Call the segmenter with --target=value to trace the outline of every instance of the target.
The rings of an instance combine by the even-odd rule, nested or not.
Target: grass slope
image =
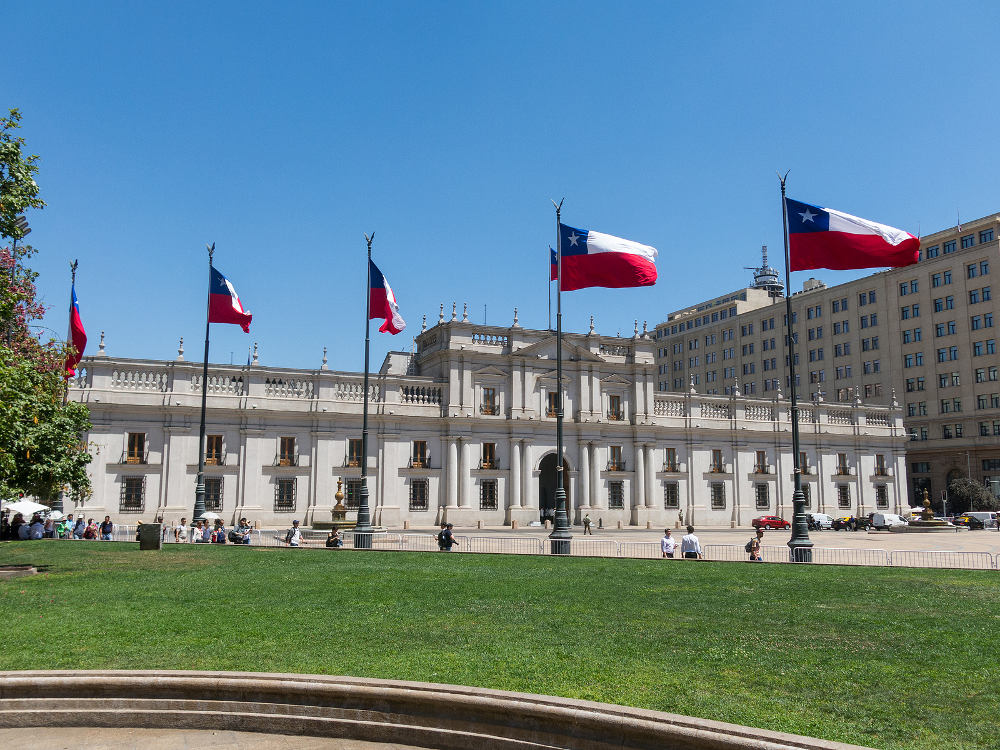
[[[995,748],[994,720],[1000,713],[997,693],[1000,578],[995,572],[816,567],[414,553],[368,553],[170,545],[159,553],[140,553],[134,544],[34,542],[0,544],[0,562],[45,565],[45,574],[0,583],[0,613],[6,634],[0,669],[210,669],[337,674],[464,684],[618,703],[886,748]]]

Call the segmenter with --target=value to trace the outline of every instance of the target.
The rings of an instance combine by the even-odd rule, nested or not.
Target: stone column
[[[633,489],[633,508],[645,507],[645,471],[644,448],[643,444],[636,444],[634,452],[635,456],[634,486]]]
[[[652,509],[655,505],[655,474],[656,468],[654,464],[654,445],[645,445],[644,449],[646,453],[646,489],[645,504],[648,509]]]
[[[579,475],[579,484],[580,496],[577,502],[578,506],[582,508],[586,508],[592,506],[589,476],[591,471],[589,455],[590,449],[589,443],[581,442],[580,446]]]
[[[459,477],[458,450],[457,439],[453,438],[447,438],[448,446],[447,472],[448,476],[448,486],[446,503],[447,507],[458,507],[458,485]]]
[[[461,454],[459,469],[459,484],[460,488],[459,501],[459,506],[465,508],[470,507],[471,503],[470,492],[470,479],[471,475],[470,466],[470,450],[471,448],[469,440],[463,438],[460,450]]]
[[[591,444],[590,449],[590,463],[591,479],[590,484],[591,500],[590,505],[595,508],[604,508],[605,506],[601,498],[601,488],[599,462],[599,453],[597,444]]]
[[[522,506],[521,493],[521,441],[517,439],[511,439],[510,473],[509,507],[518,508]]]

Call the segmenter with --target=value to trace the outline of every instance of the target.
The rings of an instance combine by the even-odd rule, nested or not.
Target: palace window
[[[223,456],[223,435],[206,435],[205,460],[205,465],[220,465],[224,463]]]
[[[427,467],[427,443],[423,440],[413,440],[412,447],[411,466],[415,468]]]
[[[726,507],[725,488],[725,484],[721,482],[714,482],[710,484],[711,510],[724,510]]]
[[[122,478],[121,486],[120,505],[119,512],[125,513],[128,512],[143,513],[144,509],[146,476],[126,476]]]
[[[876,491],[876,503],[875,501],[876,508],[883,509],[888,509],[889,505],[888,490],[886,485],[876,485],[875,489]]]
[[[409,506],[409,510],[414,511],[428,511],[428,487],[429,483],[427,479],[422,478],[420,479],[410,479]]]
[[[498,411],[496,387],[482,387],[482,396],[481,413],[485,415],[496,415]]]
[[[755,485],[755,490],[756,510],[765,510],[769,509],[769,485],[765,483],[759,483]]]
[[[679,490],[677,482],[668,482],[664,484],[664,509],[675,509],[679,508]]]
[[[758,450],[755,454],[755,460],[754,473],[760,474],[764,474],[768,473],[768,466],[767,462],[766,451],[762,450]]]
[[[497,469],[496,458],[496,444],[491,442],[484,442],[482,445],[482,451],[480,465],[480,469]]]
[[[220,512],[223,510],[223,477],[206,477],[204,481],[205,483],[205,505],[207,511]]]
[[[146,440],[146,433],[130,432],[127,439],[127,450],[125,463],[134,464],[143,464],[147,463],[145,450]]]
[[[283,466],[292,466],[297,465],[296,444],[296,437],[281,437],[279,444],[279,456],[278,465]]]
[[[608,419],[614,421],[621,421],[624,417],[620,395],[608,395]]]
[[[622,509],[624,506],[624,496],[623,481],[610,481],[608,487],[609,509]]]
[[[496,479],[483,479],[480,483],[480,510],[498,510],[498,483]]]
[[[557,417],[558,394],[555,392],[546,392],[547,401],[546,416],[549,417]]]
[[[353,479],[347,479],[346,483],[345,504],[345,508],[357,510],[359,508],[362,483],[361,479],[355,478]]]
[[[616,445],[611,445],[609,448],[609,458],[607,468],[608,471],[624,471],[624,463],[622,457],[622,446]]]
[[[722,473],[724,469],[722,461],[722,453],[721,449],[713,449],[711,461],[710,472],[715,473]]]
[[[838,508],[843,509],[850,509],[851,507],[850,485],[846,484],[837,484]]]
[[[348,446],[347,467],[360,467],[362,462],[362,454],[363,448],[362,443],[362,439],[348,439]]]
[[[296,478],[277,478],[275,485],[275,491],[274,512],[294,512],[296,505]]]
[[[678,471],[677,457],[676,448],[665,448],[665,454],[664,471],[670,472],[674,472]]]

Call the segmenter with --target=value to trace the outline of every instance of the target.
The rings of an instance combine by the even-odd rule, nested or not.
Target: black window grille
[[[221,512],[223,508],[223,477],[207,477],[205,480],[205,505],[207,511]]]
[[[624,506],[624,487],[622,481],[611,481],[609,484],[609,508],[614,509],[622,509]]]
[[[887,486],[885,485],[876,485],[876,507],[880,509],[888,509],[889,505]]]
[[[850,509],[851,507],[850,486],[846,484],[841,484],[837,486],[838,498],[838,508],[843,509]]]
[[[428,511],[428,479],[413,479],[410,483],[409,510],[414,511]]]
[[[294,512],[296,507],[296,478],[282,478],[276,480],[275,487],[275,495],[274,508],[275,512]]]
[[[480,510],[497,510],[498,506],[498,499],[497,480],[493,479],[485,479],[481,481],[480,496]]]
[[[711,508],[714,510],[722,510],[726,508],[725,485],[720,482],[715,482],[711,484]]]
[[[759,483],[755,487],[756,510],[767,510],[769,507],[769,488],[767,484]]]
[[[348,479],[346,485],[345,508],[350,509],[357,510],[360,504],[360,500],[362,481],[361,479]]]
[[[667,482],[664,486],[664,505],[665,509],[675,509],[679,508],[679,496],[678,483],[674,482]]]
[[[142,513],[144,509],[146,478],[145,476],[127,476],[122,478],[121,488],[120,505],[119,512],[126,513]]]

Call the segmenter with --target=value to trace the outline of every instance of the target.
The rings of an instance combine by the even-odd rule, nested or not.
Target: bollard
[[[617,529],[619,529],[619,530],[623,528],[623,525],[621,520],[618,520],[617,523]]]
[[[516,519],[512,519],[511,522],[511,528],[515,530],[518,528],[518,523]]]
[[[408,530],[410,528],[410,524],[409,520],[404,520],[403,524],[403,528],[404,530]]]
[[[156,523],[144,523],[138,528],[140,550],[160,550],[162,547],[162,524]]]
[[[483,527],[483,523],[481,519],[480,519],[478,520],[477,521],[477,529],[482,529]]]
[[[653,528],[652,523],[651,521],[647,520],[646,525],[646,529],[651,529]]]

